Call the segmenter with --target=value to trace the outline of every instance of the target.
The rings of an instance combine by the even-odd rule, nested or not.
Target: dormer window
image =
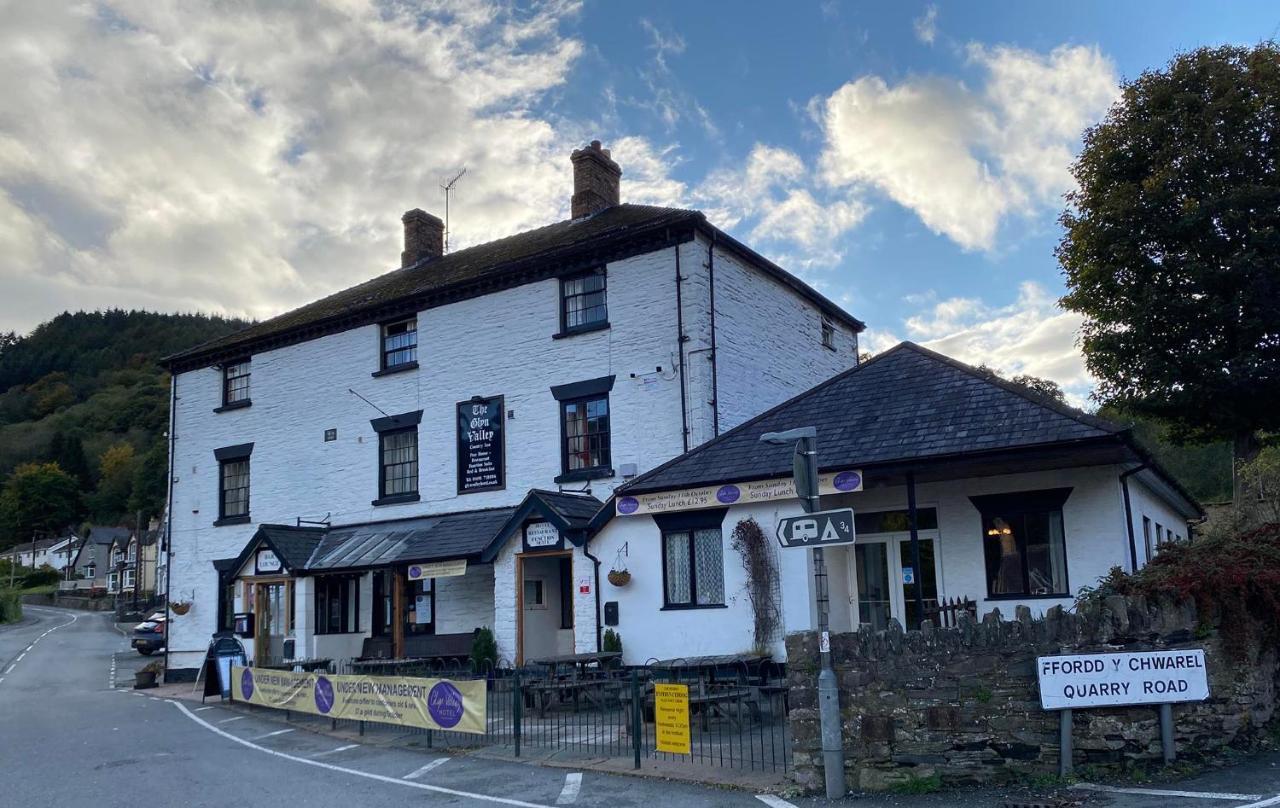
[[[382,375],[402,370],[408,370],[418,367],[417,356],[417,327],[416,316],[382,324],[380,328],[380,370],[373,375]]]
[[[244,359],[239,361],[225,364],[222,370],[223,377],[222,390],[222,409],[231,409],[247,406],[251,404],[250,393],[251,359]]]
[[[561,331],[558,337],[608,327],[606,295],[606,277],[604,268],[598,268],[587,272],[567,277],[561,279]]]

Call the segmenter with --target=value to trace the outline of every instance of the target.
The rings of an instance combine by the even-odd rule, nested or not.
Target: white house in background
[[[1204,516],[1200,506],[1136,444],[1127,430],[910,343],[903,343],[639,477],[614,492],[587,546],[592,555],[628,568],[631,580],[623,587],[603,586],[603,613],[622,636],[626,662],[642,663],[647,659],[748,652],[761,646],[780,661],[785,633],[819,628],[819,610],[828,612],[830,630],[882,629],[893,619],[910,628],[942,599],[972,600],[980,614],[997,607],[1007,614],[1024,605],[1037,614],[1054,605],[1070,605],[1081,587],[1094,585],[1114,567],[1136,570],[1158,550],[1157,541],[1188,538],[1188,522]],[[826,598],[815,585],[813,550],[781,547],[775,536],[779,519],[802,514],[791,480],[792,447],[761,443],[763,433],[814,426],[823,485],[822,509],[853,508],[856,543],[824,549]],[[736,526],[753,519],[763,531],[779,582],[766,636],[758,638],[742,555],[732,541]]]
[[[38,539],[34,543],[24,542],[14,546],[4,553],[3,557],[11,561],[16,561],[21,567],[36,568],[47,566],[60,571],[65,570],[69,563],[69,559],[75,555],[79,548],[80,540],[73,532],[57,538]]]
[[[130,530],[126,527],[90,526],[73,559],[68,578],[77,585],[73,588],[86,589],[106,589],[108,585],[108,574],[111,568],[112,554],[111,549],[116,540],[130,535]]]
[[[233,615],[253,613],[253,636],[245,638],[256,658],[359,656],[369,640],[383,653],[407,656],[492,626],[502,657],[514,660],[598,647],[599,567],[583,549],[593,515],[615,487],[857,362],[859,322],[790,274],[719,230],[697,211],[619,204],[619,168],[598,142],[573,153],[574,189],[570,220],[444,255],[441,220],[416,209],[405,214],[402,267],[342,292],[168,359],[172,380],[169,599],[192,607],[170,620],[169,677],[194,676],[213,632],[231,627]]]

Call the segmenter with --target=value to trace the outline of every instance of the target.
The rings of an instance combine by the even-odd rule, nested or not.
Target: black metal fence
[[[393,665],[366,666],[351,660],[309,667],[336,674],[382,675],[486,681],[486,727],[484,735],[409,727],[378,722],[298,716],[300,720],[312,721],[365,734],[412,736],[416,745],[445,750],[490,746],[506,748],[517,757],[543,751],[565,751],[586,756],[629,760],[636,769],[647,759],[758,771],[789,771],[791,764],[791,744],[787,721],[788,695],[781,665],[708,667],[671,664],[577,670],[569,674],[538,666],[518,668],[501,664],[477,672],[469,663],[399,661]],[[689,754],[658,751],[654,684],[667,682],[688,686]],[[271,666],[290,667],[289,662]]]

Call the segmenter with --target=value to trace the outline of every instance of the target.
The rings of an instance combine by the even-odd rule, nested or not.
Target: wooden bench
[[[393,658],[393,646],[389,637],[367,638],[363,641],[361,656],[351,662],[352,670],[357,673],[371,673],[394,674],[440,662],[464,665],[470,661],[472,646],[478,629],[472,632],[450,634],[409,636],[405,638],[404,657]]]

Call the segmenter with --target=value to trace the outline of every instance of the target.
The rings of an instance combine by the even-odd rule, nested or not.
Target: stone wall
[[[1058,772],[1058,714],[1040,709],[1035,657],[1063,653],[1204,648],[1211,696],[1208,702],[1173,706],[1178,759],[1208,760],[1228,746],[1252,740],[1274,716],[1279,666],[1276,647],[1261,625],[1233,626],[1228,636],[1202,628],[1193,603],[1155,603],[1112,597],[1072,614],[1056,607],[1037,620],[1020,606],[1015,621],[1003,621],[997,609],[979,622],[964,618],[959,628],[904,632],[894,622],[889,630],[832,635],[833,664],[839,681],[847,782],[852,789],[878,790],[915,779],[939,778],[947,785],[993,782]],[[1154,707],[1077,710],[1073,713],[1074,765],[1111,769],[1161,759],[1158,716]],[[818,790],[823,781],[816,687],[819,659],[816,633],[806,632],[787,637],[795,775],[802,788]]]
[[[88,611],[111,611],[115,609],[114,598],[107,597],[97,598],[70,596],[55,593],[50,594],[26,594],[22,596],[22,603],[39,606],[49,606]]]

